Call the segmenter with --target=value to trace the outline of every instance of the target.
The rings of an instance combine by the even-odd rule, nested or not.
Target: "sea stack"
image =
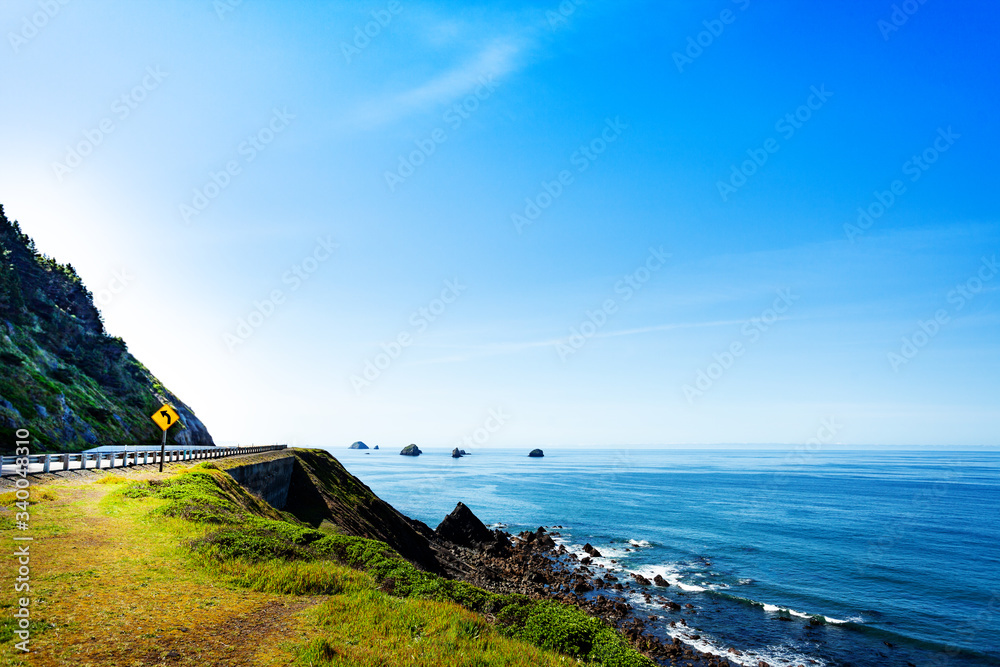
[[[420,449],[415,444],[411,444],[401,450],[400,454],[406,456],[418,456],[422,453]]]
[[[378,450],[379,448],[378,444],[377,446],[376,444],[373,448],[374,450]]]
[[[464,455],[463,451],[457,448],[456,448],[452,450],[451,457],[454,458],[460,458]]]
[[[530,457],[535,458],[539,458],[544,457],[544,452],[540,449],[534,449],[527,455]]]
[[[437,536],[454,544],[468,548],[474,548],[494,543],[497,539],[496,535],[483,524],[467,506],[459,502],[456,507],[440,524],[434,531]]]
[[[369,449],[367,445],[361,441],[357,441],[350,445],[349,449],[356,450],[364,450]]]

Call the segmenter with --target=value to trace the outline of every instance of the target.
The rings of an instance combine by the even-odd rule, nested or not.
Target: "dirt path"
[[[58,484],[47,485],[58,498],[34,506],[32,551],[33,617],[45,623],[43,631],[35,631],[26,664],[41,666],[54,665],[136,667],[195,665],[246,666],[291,664],[292,655],[282,644],[305,633],[299,612],[323,599],[257,593],[226,585],[192,564],[189,552],[161,518],[150,520],[144,514],[149,509],[131,501],[126,508],[100,502],[115,484],[77,484],[73,486]]]

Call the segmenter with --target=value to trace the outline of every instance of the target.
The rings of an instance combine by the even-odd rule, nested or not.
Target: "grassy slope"
[[[494,595],[417,570],[380,542],[317,531],[251,497],[222,472],[199,466],[180,474],[128,473],[145,481],[132,482],[110,473],[95,483],[63,482],[41,486],[47,498],[32,507],[34,607],[34,652],[25,659],[10,648],[11,568],[4,568],[0,665],[284,665],[475,665],[479,667],[580,664],[566,653],[590,663],[600,654],[608,665],[651,665],[625,646],[611,630],[571,608]],[[10,515],[0,511],[0,530],[10,539]],[[470,608],[495,614],[504,623],[494,625]],[[0,503],[10,508],[13,494],[0,494]]]

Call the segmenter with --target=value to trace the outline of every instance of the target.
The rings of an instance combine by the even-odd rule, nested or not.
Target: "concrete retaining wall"
[[[241,466],[228,467],[224,470],[230,475],[245,489],[251,493],[260,497],[277,509],[283,509],[286,505],[290,483],[295,462],[295,457],[291,455]]]

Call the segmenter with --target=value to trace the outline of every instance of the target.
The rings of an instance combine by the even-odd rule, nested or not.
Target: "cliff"
[[[10,453],[16,428],[30,429],[35,451],[77,451],[105,444],[159,444],[161,433],[148,417],[163,402],[175,406],[182,423],[168,432],[168,443],[184,445],[214,445],[211,434],[190,408],[160,383],[154,375],[130,354],[123,339],[109,336],[91,295],[71,264],[62,264],[38,252],[32,239],[25,234],[17,221],[9,222],[0,204],[0,392],[0,450]]]

